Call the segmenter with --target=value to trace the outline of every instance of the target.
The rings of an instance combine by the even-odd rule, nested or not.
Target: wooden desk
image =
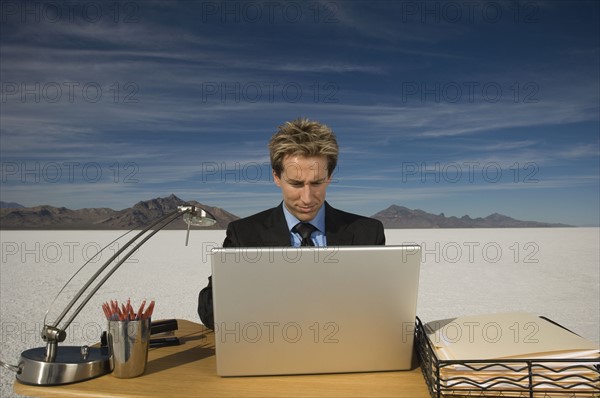
[[[216,365],[214,336],[213,332],[196,323],[178,319],[179,329],[176,334],[182,343],[178,346],[150,349],[147,367],[144,375],[130,379],[119,379],[109,374],[89,381],[61,386],[39,387],[25,385],[15,380],[14,390],[17,394],[44,397],[175,397],[198,397],[239,396],[258,397],[331,396],[362,397],[369,396],[386,397],[430,397],[420,368],[408,371],[340,374],[279,376],[243,377],[221,377],[216,374]]]

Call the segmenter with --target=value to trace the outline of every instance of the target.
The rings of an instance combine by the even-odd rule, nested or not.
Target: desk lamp
[[[18,366],[10,365],[0,361],[3,366],[17,373],[16,378],[23,383],[42,386],[74,383],[97,377],[111,372],[110,359],[110,353],[107,347],[69,346],[57,346],[66,339],[66,329],[98,290],[115,271],[138,249],[159,231],[182,215],[184,220],[188,225],[186,237],[186,247],[188,243],[190,225],[206,227],[216,224],[216,218],[205,210],[197,206],[189,205],[184,205],[158,219],[137,234],[103,264],[75,295],[53,323],[49,324],[45,320],[41,335],[47,346],[30,349],[22,352]],[[100,279],[100,275],[126,250],[134,244],[133,248],[128,252]],[[70,278],[67,285],[75,276],[91,259]],[[60,328],[59,325],[66,317],[66,321]]]

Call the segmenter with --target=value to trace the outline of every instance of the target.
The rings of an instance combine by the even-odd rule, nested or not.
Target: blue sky
[[[446,215],[480,217],[496,212],[520,219],[596,226],[600,224],[599,136],[600,4],[595,1],[458,1],[244,1],[122,1],[24,2],[7,0],[1,3],[1,108],[0,112],[1,200],[31,206],[43,204],[73,208],[97,207],[126,208],[137,202],[173,193],[185,200],[195,200],[245,216],[280,203],[280,194],[271,179],[266,143],[279,124],[301,116],[322,121],[336,132],[342,151],[327,200],[338,208],[369,215],[395,204]]]

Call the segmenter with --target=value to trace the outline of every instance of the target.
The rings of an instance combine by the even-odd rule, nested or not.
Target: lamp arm
[[[191,225],[205,227],[216,224],[218,220],[214,216],[199,206],[184,204],[175,210],[153,222],[132,238],[106,262],[95,273],[75,295],[52,325],[46,323],[47,311],[42,332],[42,338],[46,343],[46,347],[40,347],[27,350],[23,352],[18,366],[10,365],[0,360],[0,366],[16,372],[18,380],[26,384],[37,385],[55,385],[72,383],[86,380],[106,374],[112,371],[111,360],[111,353],[103,347],[78,347],[70,346],[62,347],[58,356],[58,344],[66,339],[66,329],[101,287],[124,262],[153,236],[183,214],[184,220],[189,225],[186,237],[186,247]],[[78,273],[90,262],[90,258],[60,290],[59,295]],[[62,330],[57,326],[66,318]],[[120,254],[124,254],[124,259],[117,259]],[[118,239],[122,238],[127,234],[123,234]],[[112,268],[107,270],[112,263]],[[123,252],[131,247],[129,251]]]
[[[102,278],[83,300],[79,306],[75,309],[63,326],[63,330],[67,329],[70,324],[79,313],[100,288],[125,261],[138,249],[157,233],[181,215],[192,210],[185,210],[181,211],[177,210],[176,212],[171,213],[166,217],[171,217],[161,226],[153,231],[136,244],[133,249],[126,253],[122,259],[110,269],[106,275]],[[125,246],[129,246],[135,242],[139,236],[139,234],[128,242]],[[158,223],[155,223],[151,226],[155,226]],[[161,221],[166,220],[163,217]],[[95,276],[92,281],[96,279]]]
[[[192,211],[193,208],[186,208],[182,210],[178,209],[160,218],[156,221],[148,226],[132,238],[120,249],[103,264],[76,294],[57,318],[51,326],[52,329],[57,329],[59,324],[74,306],[89,287],[110,264],[130,246],[143,235],[152,228],[170,218],[171,219],[145,239],[142,243],[146,241],[157,232],[176,219],[181,215]],[[65,330],[75,317],[87,303],[93,295],[116,269],[127,259],[128,259],[135,250],[126,255],[125,259],[117,264],[106,277],[101,280],[100,284],[95,287],[91,294],[89,294],[81,305],[77,309],[74,315],[72,315],[62,329]]]

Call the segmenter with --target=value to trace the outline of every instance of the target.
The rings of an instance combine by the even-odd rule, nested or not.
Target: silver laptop
[[[342,247],[274,248],[219,248],[212,251],[212,273],[217,372],[221,376],[273,375],[403,370],[411,368],[421,252],[419,246],[346,246]]]

